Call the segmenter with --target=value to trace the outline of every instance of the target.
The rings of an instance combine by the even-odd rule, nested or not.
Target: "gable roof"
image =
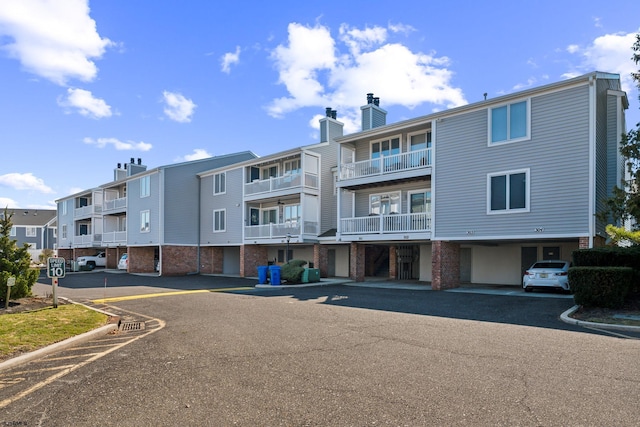
[[[14,226],[31,226],[42,227],[46,225],[51,225],[50,222],[56,218],[57,214],[57,210],[37,209],[7,209],[7,213],[13,215],[11,220]],[[4,211],[1,211],[0,214],[4,214]]]

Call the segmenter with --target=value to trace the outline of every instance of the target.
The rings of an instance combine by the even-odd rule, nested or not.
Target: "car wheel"
[[[533,288],[532,290],[532,287],[525,287],[524,290],[526,292],[532,292]]]
[[[96,266],[95,262],[89,262],[88,261],[87,266],[89,270],[94,270]]]

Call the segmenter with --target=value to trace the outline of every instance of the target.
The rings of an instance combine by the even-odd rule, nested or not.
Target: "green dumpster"
[[[303,272],[302,277],[301,279],[302,283],[308,283],[319,282],[320,280],[320,274],[319,269],[311,268],[305,268]]]

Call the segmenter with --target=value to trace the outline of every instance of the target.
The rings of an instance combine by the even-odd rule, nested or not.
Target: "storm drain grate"
[[[121,324],[120,322],[119,330],[124,331],[136,331],[145,329],[145,323],[143,322],[122,322]]]

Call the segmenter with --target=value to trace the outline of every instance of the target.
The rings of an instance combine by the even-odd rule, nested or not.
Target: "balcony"
[[[74,246],[101,246],[102,240],[102,234],[87,234],[85,235],[74,235],[73,242]]]
[[[89,217],[95,214],[100,214],[102,211],[102,206],[100,205],[88,205],[86,206],[74,209],[74,218]]]
[[[244,239],[247,241],[268,240],[278,240],[285,239],[288,235],[293,239],[297,239],[301,238],[305,235],[317,237],[319,229],[319,222],[307,221],[302,222],[291,222],[275,224],[275,223],[251,226],[246,226]]]
[[[103,244],[107,245],[112,244],[121,244],[126,243],[127,239],[127,235],[126,231],[114,231],[110,232],[104,232],[102,235],[102,240]]]
[[[432,149],[428,148],[409,152],[356,162],[341,164],[339,172],[339,181],[345,181],[371,177],[390,176],[409,171],[413,171],[426,168],[432,166]]]
[[[285,192],[290,189],[308,188],[317,190],[319,186],[319,179],[317,174],[307,173],[295,173],[267,179],[263,180],[258,180],[245,184],[245,196],[265,194],[276,192]]]
[[[104,204],[102,208],[102,213],[107,214],[116,212],[120,212],[126,210],[127,205],[127,201],[126,197],[122,197],[124,198],[120,198],[109,200],[104,201]]]
[[[344,218],[340,220],[341,229],[340,232],[343,235],[394,234],[412,232],[424,233],[431,231],[431,220],[430,213],[413,213],[407,214],[372,215],[366,217]]]

